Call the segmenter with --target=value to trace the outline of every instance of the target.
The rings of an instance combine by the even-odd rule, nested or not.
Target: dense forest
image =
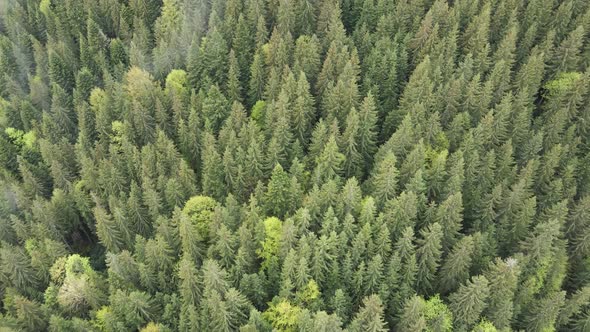
[[[305,331],[309,332],[450,331],[590,331],[590,1],[580,0],[0,0],[0,331]]]

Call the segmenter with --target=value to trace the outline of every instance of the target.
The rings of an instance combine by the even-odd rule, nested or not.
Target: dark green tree
[[[441,241],[443,236],[443,232],[441,227],[438,223],[434,223],[427,228],[421,231],[421,239],[418,240],[418,248],[416,252],[418,268],[417,276],[416,287],[422,294],[429,294],[434,290],[433,285],[442,254],[442,245]]]
[[[447,293],[452,291],[465,282],[469,277],[470,273],[469,273],[472,262],[474,251],[474,240],[472,236],[465,236],[456,244],[446,258],[440,270],[439,289],[442,293]]]
[[[465,330],[471,329],[477,322],[482,312],[487,305],[487,301],[491,290],[490,291],[488,280],[482,276],[474,277],[463,285],[454,293],[450,295],[449,300],[450,304],[449,307],[453,313],[454,325],[456,329]]]
[[[388,152],[375,166],[372,175],[369,180],[370,182],[370,186],[379,206],[383,206],[387,201],[395,197],[397,192],[398,178],[399,173],[396,167],[397,160],[395,156],[392,152]]]

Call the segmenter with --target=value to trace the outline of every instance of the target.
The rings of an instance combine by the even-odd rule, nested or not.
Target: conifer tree
[[[124,245],[123,235],[116,222],[110,214],[102,206],[98,205],[94,209],[94,216],[96,220],[97,224],[97,234],[101,242],[106,248],[108,250],[115,253],[122,249]]]
[[[387,324],[383,318],[383,305],[381,299],[376,294],[363,299],[363,306],[352,321],[350,327],[350,331],[367,331],[376,332],[387,331]]]
[[[346,128],[342,135],[343,149],[345,157],[344,174],[347,178],[354,176],[358,178],[363,178],[362,160],[362,156],[358,150],[357,142],[359,135],[359,118],[356,110],[352,109],[347,117],[346,124]]]
[[[315,121],[314,98],[311,94],[309,84],[305,73],[301,71],[297,82],[296,95],[296,99],[292,103],[293,113],[292,122],[294,126],[295,137],[305,146],[306,146],[309,140],[309,133],[311,130],[314,119]]]
[[[549,294],[531,308],[531,314],[527,320],[526,324],[526,328],[532,331],[542,331],[546,329],[554,328],[555,322],[563,304],[565,299],[565,291],[551,293]]]
[[[31,331],[381,331],[389,329],[405,331],[587,330],[590,325],[590,244],[589,63],[590,6],[583,0],[478,1],[294,0],[113,0],[85,1],[19,0],[0,3],[0,329]]]
[[[472,236],[466,236],[457,243],[446,258],[441,268],[440,273],[439,288],[441,292],[446,293],[453,291],[455,289],[469,278],[469,272],[473,258],[474,246],[474,241]]]
[[[334,135],[331,135],[321,153],[316,160],[317,165],[314,172],[314,179],[316,184],[322,184],[329,180],[339,180],[342,169],[342,165],[345,160],[345,156],[339,151]]]
[[[40,305],[36,301],[32,301],[22,296],[17,295],[12,299],[14,308],[16,312],[17,323],[20,328],[27,331],[33,331],[45,329],[47,324],[47,318],[45,317],[46,313],[45,313]]]
[[[268,147],[267,164],[267,168],[270,170],[278,163],[286,168],[289,167],[292,154],[293,134],[290,120],[288,114],[290,105],[286,92],[283,90],[280,95],[278,100],[271,106],[271,110],[267,114],[267,118],[264,123],[275,123],[274,127],[270,129],[271,131],[271,135]]]
[[[250,98],[249,101],[250,105],[254,105],[258,100],[262,100],[264,89],[266,77],[266,72],[264,62],[264,56],[261,50],[257,49],[254,55],[252,63],[250,69],[249,94]]]
[[[582,309],[588,301],[588,297],[590,293],[590,289],[588,287],[584,287],[577,291],[568,298],[565,302],[565,304],[560,312],[557,322],[556,327],[563,327],[568,325],[568,323],[572,321],[572,316],[580,313]]]
[[[406,300],[404,305],[404,309],[397,327],[401,331],[409,331],[424,330],[427,328],[426,324],[426,320],[424,316],[425,306],[425,302],[423,298],[416,295]]]
[[[303,72],[308,80],[313,84],[317,78],[320,68],[320,46],[318,38],[314,35],[303,34],[295,41],[294,58],[294,63],[293,68],[294,72]],[[304,26],[301,21],[297,21],[302,24],[301,29],[313,29],[313,27]],[[311,3],[304,1],[300,1],[303,6]]]
[[[581,51],[582,41],[585,31],[583,26],[578,26],[577,28],[570,32],[570,34],[564,39],[556,50],[553,59],[551,59],[551,66],[555,73],[575,71],[578,69],[579,55]]]
[[[202,154],[202,184],[203,192],[207,195],[209,195],[216,199],[222,199],[224,195],[224,177],[223,170],[219,167],[221,163],[221,158],[216,148],[214,137],[207,132],[204,137],[204,150]]]
[[[379,205],[381,206],[390,199],[392,199],[397,194],[398,171],[396,167],[397,160],[392,152],[388,152],[376,165],[370,180],[372,191]]]
[[[378,120],[374,98],[369,92],[363,100],[359,112],[359,140],[358,138],[359,151],[365,160],[371,159],[371,157],[376,152],[377,136],[378,131],[377,128],[377,122]],[[365,173],[368,169],[369,165],[366,166]]]
[[[197,73],[200,80],[204,80],[208,78],[218,85],[222,85],[226,78],[226,71],[229,51],[228,49],[227,42],[222,34],[217,27],[216,27],[209,30],[206,36],[202,41],[198,51],[198,56],[196,66]]]
[[[441,259],[442,251],[442,245],[441,241],[443,234],[441,226],[437,223],[434,223],[427,228],[421,231],[422,238],[418,240],[418,248],[416,252],[418,268],[416,286],[419,291],[424,294],[429,294],[433,289],[433,283]]]
[[[205,128],[212,130],[215,134],[221,127],[222,123],[226,118],[229,114],[230,110],[228,102],[224,95],[221,92],[217,85],[211,85],[208,90],[205,98],[203,101],[202,112],[204,119]]]
[[[437,296],[426,301],[421,297],[416,295],[406,300],[400,320],[397,326],[400,331],[432,330],[441,331],[448,331],[452,330],[452,314],[445,304]]]
[[[476,324],[480,315],[486,306],[490,291],[488,280],[482,276],[474,277],[463,285],[454,293],[450,295],[449,299],[450,303],[449,307],[453,313],[454,325],[458,330],[468,330]]]
[[[407,227],[403,232],[401,237],[396,244],[396,249],[395,253],[399,258],[401,262],[400,275],[399,298],[400,302],[399,305],[401,305],[405,299],[411,296],[416,279],[416,275],[418,268],[416,260],[415,248],[413,243],[414,239],[414,233],[412,227]]]
[[[291,194],[289,186],[290,180],[288,173],[284,171],[280,164],[276,164],[272,172],[265,197],[265,205],[269,214],[282,218],[293,209],[293,199],[291,198]]]
[[[488,307],[485,309],[486,315],[495,326],[500,329],[511,326],[513,307],[513,300],[520,271],[518,264],[518,260],[513,258],[509,258],[505,260],[497,259],[491,263],[489,269],[485,274],[490,282],[490,289],[491,289]]]
[[[31,264],[31,260],[22,248],[6,244],[0,250],[0,258],[2,262],[2,272],[11,286],[24,293],[33,289],[39,281]]]
[[[443,251],[448,252],[451,247],[455,244],[459,235],[459,231],[461,230],[463,209],[461,192],[450,195],[444,202],[443,201],[437,209],[435,219],[442,226],[443,230],[443,240],[442,238]]]
[[[234,50],[232,49],[229,54],[229,67],[228,69],[226,89],[229,100],[233,101],[242,102],[242,88],[240,78],[241,75],[238,61],[235,54]]]

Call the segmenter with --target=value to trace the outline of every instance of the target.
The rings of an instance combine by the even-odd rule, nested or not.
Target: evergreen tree
[[[215,139],[210,133],[206,133],[204,137],[204,150],[202,154],[202,184],[203,192],[207,195],[209,195],[216,199],[222,199],[224,196],[224,178],[223,169],[219,167],[221,164],[221,158],[216,148]]]
[[[2,262],[2,274],[7,279],[8,285],[14,287],[23,293],[30,292],[39,282],[32,266],[31,265],[31,260],[22,248],[13,246],[6,244],[0,250],[0,258]]]
[[[254,105],[258,100],[262,100],[264,89],[265,82],[266,78],[266,73],[264,64],[265,60],[261,51],[257,50],[254,55],[254,57],[250,69],[249,94],[250,98],[249,101],[250,105]]]
[[[404,305],[404,309],[397,327],[401,331],[409,331],[424,330],[427,328],[426,324],[426,320],[424,316],[425,306],[425,302],[423,298],[416,295],[406,300]]]
[[[234,50],[232,49],[229,54],[229,65],[227,77],[228,77],[226,87],[227,94],[229,98],[229,100],[233,101],[242,102],[242,90],[240,78],[241,75],[239,65]]]
[[[550,294],[532,307],[531,314],[527,320],[526,325],[528,330],[535,331],[542,331],[546,329],[554,328],[555,321],[564,302],[566,292],[562,291]]]
[[[124,244],[124,240],[123,235],[116,222],[110,214],[102,206],[98,205],[94,209],[94,216],[96,220],[97,224],[97,234],[101,242],[108,250],[116,253],[123,248]]]
[[[442,238],[443,251],[448,252],[451,247],[455,244],[459,235],[459,231],[461,230],[463,209],[461,193],[455,193],[450,196],[437,207],[435,219],[443,227],[443,240]]]
[[[590,265],[589,68],[590,6],[583,0],[478,1],[288,0],[115,0],[83,1],[19,0],[0,3],[0,330],[37,331],[382,331],[389,329],[406,331],[589,330]]]
[[[410,297],[416,280],[416,275],[418,268],[416,260],[415,248],[413,243],[414,239],[414,233],[412,227],[407,227],[403,232],[401,237],[396,244],[396,249],[395,253],[401,262],[400,275],[399,298],[400,302],[398,305],[402,305],[406,298]]]
[[[204,119],[205,128],[212,130],[216,134],[220,128],[222,123],[228,116],[230,111],[228,101],[222,93],[217,85],[211,85],[208,90],[205,98],[203,101],[202,112]]]
[[[442,245],[441,241],[443,234],[441,226],[437,223],[434,223],[427,228],[421,231],[422,238],[418,240],[418,248],[416,252],[418,268],[416,286],[419,291],[424,294],[429,294],[433,289],[432,283],[436,274],[441,259],[442,251]]]
[[[16,312],[17,323],[20,328],[27,331],[33,331],[45,329],[47,324],[47,318],[45,317],[46,313],[45,313],[40,305],[36,301],[32,301],[24,297],[16,295],[13,299],[12,298],[14,309]]]
[[[196,56],[194,60],[195,64],[193,70],[197,73],[195,77],[202,81],[208,79],[212,80],[213,83],[221,85],[225,82],[229,49],[228,51],[227,41],[217,27],[212,27],[207,33],[206,37],[202,40]],[[192,82],[197,86],[201,86],[199,81],[195,80]],[[191,63],[189,59],[189,66]],[[214,17],[213,13],[211,17]]]
[[[350,327],[350,331],[369,331],[374,332],[383,331],[387,331],[387,324],[383,318],[383,305],[381,300],[376,294],[363,299],[363,306],[352,321]]]
[[[463,285],[454,293],[450,295],[449,300],[450,304],[449,307],[453,313],[454,327],[460,330],[468,330],[474,326],[477,322],[481,313],[485,309],[490,292],[488,280],[482,276],[474,277]]]
[[[457,243],[446,258],[441,268],[440,273],[439,288],[444,294],[455,290],[458,286],[466,281],[469,277],[469,272],[472,262],[474,250],[474,241],[473,236],[466,236]]]
[[[296,94],[296,98],[292,103],[293,112],[292,121],[294,128],[295,136],[302,144],[307,145],[312,124],[315,119],[314,98],[311,94],[310,90],[310,86],[307,80],[305,73],[301,70],[297,83]]]
[[[396,167],[396,158],[392,152],[388,152],[376,165],[371,178],[369,180],[371,184],[373,194],[377,200],[378,204],[382,206],[386,202],[394,197],[395,197],[397,191],[398,171]]]
[[[289,189],[290,181],[289,175],[283,169],[280,164],[276,164],[272,172],[272,173],[265,196],[265,203],[267,210],[270,215],[274,215],[280,218],[282,218],[291,211],[294,209],[294,202],[291,196],[292,194]]]
[[[345,157],[344,172],[346,178],[354,176],[358,178],[363,178],[362,170],[362,156],[358,150],[357,143],[359,135],[359,118],[356,110],[352,109],[350,113],[348,114],[346,122],[346,128],[342,136],[343,148]]]
[[[318,38],[314,35],[303,34],[295,41],[294,58],[294,64],[293,66],[294,72],[303,72],[306,78],[311,82],[315,82],[320,69],[320,46]],[[301,24],[301,29],[313,29],[313,26],[308,26],[298,19],[299,24]],[[300,1],[301,5],[306,5],[305,9],[307,10],[313,5],[306,1]]]
[[[489,285],[491,290],[488,307],[485,309],[486,315],[497,328],[502,329],[511,325],[511,321],[513,309],[513,300],[520,272],[517,259],[509,258],[505,260],[496,259],[496,261],[490,264],[490,268],[486,273],[487,278],[490,282]]]
[[[357,143],[359,147],[359,151],[365,161],[370,159],[376,151],[377,137],[377,123],[378,119],[375,107],[375,102],[371,93],[368,93],[361,104],[359,114],[359,135]],[[365,173],[370,166],[370,164],[365,167]]]
[[[314,172],[315,183],[319,185],[329,180],[335,180],[340,179],[341,169],[342,171],[342,165],[345,160],[345,156],[341,153],[339,151],[334,135],[331,135],[328,140],[323,150],[316,160],[317,165]]]
[[[397,326],[400,331],[432,330],[441,331],[448,331],[452,330],[452,315],[450,311],[444,303],[438,297],[434,297],[426,301],[421,297],[416,295],[406,300],[403,312],[400,318],[400,321]]]
[[[583,37],[585,33],[583,26],[578,26],[577,28],[570,32],[570,34],[564,39],[556,50],[550,66],[551,66],[555,73],[575,71],[578,69],[579,57],[583,41]]]

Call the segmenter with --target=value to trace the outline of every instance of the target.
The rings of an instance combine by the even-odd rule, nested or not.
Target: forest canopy
[[[590,1],[579,0],[0,0],[0,331],[134,331],[347,332],[414,331],[590,331]]]

